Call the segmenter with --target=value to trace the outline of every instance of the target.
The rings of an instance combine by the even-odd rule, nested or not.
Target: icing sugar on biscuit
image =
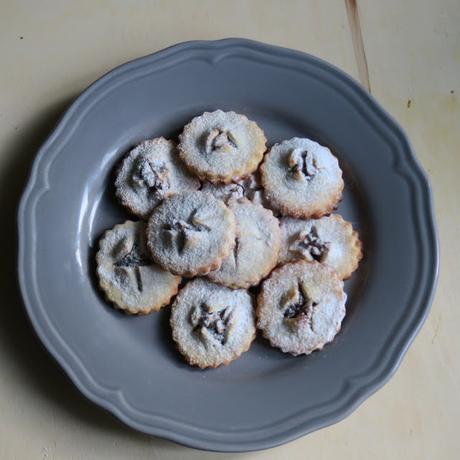
[[[170,323],[171,323],[173,338],[180,352],[189,363],[203,368],[224,365],[235,359],[249,348],[251,343],[255,337],[255,317],[251,297],[245,290],[234,290],[197,278],[186,285],[178,294],[172,306]]]
[[[236,221],[236,236],[235,245],[232,252],[222,263],[221,267],[217,270],[209,273],[208,277],[213,281],[234,288],[246,288],[258,284],[260,280],[269,274],[277,262],[280,245],[280,231],[278,221],[271,211],[251,202],[244,197],[237,200],[232,200],[229,204],[230,210],[234,213]]]
[[[159,265],[173,273],[191,277],[200,274],[205,274],[218,268],[233,248],[235,236],[235,220],[233,214],[223,202],[206,193],[199,191],[189,193],[173,195],[165,200],[155,209],[150,218],[147,231],[148,245],[153,258]]]
[[[105,232],[99,243],[100,248],[96,256],[97,268],[99,283],[107,298],[118,308],[132,314],[143,314],[159,310],[162,306],[166,305],[178,289],[180,278],[162,269],[153,262],[146,248],[145,233],[145,224],[141,222],[126,221]]]
[[[293,138],[273,146],[267,154],[261,167],[261,179],[267,201],[284,215],[301,218],[320,217],[331,212],[337,204],[341,197],[343,188],[342,172],[339,166],[337,159],[328,148],[306,138]]]
[[[317,219],[310,219],[306,220],[290,218],[281,218],[281,247],[279,260],[281,264],[301,259],[320,262],[334,269],[341,279],[347,279],[357,267],[362,257],[362,246],[357,232],[353,229],[352,225],[337,214],[333,214]]]
[[[215,183],[219,182],[228,183],[249,175],[255,171],[262,158],[265,151],[266,138],[263,132],[255,122],[249,120],[243,115],[232,112],[225,112],[219,110],[212,112],[207,112],[195,118],[185,126],[183,132],[179,137],[180,141],[178,148],[182,159],[188,167],[192,171],[201,179]]]
[[[145,219],[161,201],[172,194],[187,190],[191,191],[199,188],[200,184],[198,180],[190,175],[180,160],[174,142],[161,138],[144,141],[129,152],[122,162],[115,181],[116,194],[121,203],[134,214]]]
[[[323,347],[327,343],[332,341],[340,329],[342,321],[345,315],[345,307],[346,295],[343,290],[343,283],[331,269],[316,262],[299,261],[295,263],[289,263],[278,269],[274,270],[269,278],[264,281],[257,302],[257,309],[258,327],[273,346],[293,355],[308,354]]]

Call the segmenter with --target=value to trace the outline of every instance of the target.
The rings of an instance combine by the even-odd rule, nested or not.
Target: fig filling
[[[181,220],[177,220],[170,224],[164,225],[163,229],[167,234],[171,242],[175,245],[178,252],[181,253],[188,249],[192,249],[197,244],[200,233],[209,231],[210,227],[204,223],[198,214],[198,209],[195,209],[191,214],[187,221]]]
[[[231,308],[227,307],[217,310],[203,303],[200,307],[195,309],[191,319],[194,330],[199,333],[202,339],[210,336],[224,346],[227,340],[227,335],[231,318]]]
[[[300,231],[294,243],[291,247],[291,251],[298,252],[307,258],[310,256],[314,260],[322,263],[328,254],[330,247],[330,243],[324,241],[319,237],[318,232],[316,226],[312,226],[309,232],[305,231]]]
[[[147,188],[149,192],[159,196],[164,197],[170,188],[169,170],[163,163],[159,164],[156,164],[150,161],[144,156],[140,156],[137,161],[135,167],[132,177],[134,184],[142,188]]]
[[[318,302],[313,301],[305,292],[300,282],[299,282],[296,288],[290,290],[282,301],[282,307],[284,307],[284,311],[283,315],[285,320],[299,320],[306,319],[307,323],[311,326],[312,317],[314,308],[318,305]]]
[[[140,267],[152,265],[152,261],[140,250],[138,244],[134,243],[128,253],[123,251],[126,247],[126,242],[122,241],[119,257],[114,264],[115,269],[124,269],[126,270],[133,269],[136,280],[136,284],[139,292],[143,292],[143,285]]]
[[[236,267],[238,264],[238,253],[240,245],[240,241],[238,237],[236,237],[233,251],[234,263]]]
[[[289,154],[288,159],[289,172],[294,179],[299,180],[303,179],[307,181],[311,181],[319,171],[316,159],[311,153],[307,150],[296,148]]]
[[[206,139],[205,149],[206,153],[210,154],[215,152],[222,151],[227,152],[238,147],[236,140],[232,133],[228,130],[225,130],[217,128],[213,128],[209,133]]]

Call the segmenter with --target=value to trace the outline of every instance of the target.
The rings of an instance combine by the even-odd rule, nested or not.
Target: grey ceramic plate
[[[311,56],[299,52],[240,39],[184,43],[118,67],[88,88],[70,107],[37,156],[19,211],[19,277],[25,305],[38,335],[83,394],[136,429],[198,448],[227,451],[244,451],[273,447],[344,418],[392,375],[427,314],[437,275],[438,257],[429,186],[402,130],[365,91],[341,71]],[[145,317],[125,317],[108,306],[100,296],[95,283],[93,259],[96,242],[102,231],[127,217],[113,199],[112,178],[113,167],[126,150],[144,138],[162,135],[175,137],[187,120],[204,111],[219,108],[230,109],[247,114],[264,128],[270,143],[294,136],[308,136],[333,148],[345,172],[346,191],[339,211],[359,229],[365,245],[365,260],[348,285],[348,313],[341,332],[332,344],[308,357],[293,358],[271,348],[259,338],[249,352],[227,367],[203,372],[185,365],[170,340],[167,310]]]

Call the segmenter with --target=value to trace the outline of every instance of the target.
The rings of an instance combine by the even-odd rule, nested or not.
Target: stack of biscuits
[[[146,140],[132,150],[122,159],[116,174],[115,187],[117,199],[136,218],[115,226],[102,236],[96,257],[99,285],[112,305],[128,314],[147,314],[171,305],[170,321],[174,342],[188,363],[203,368],[227,364],[249,349],[258,327],[271,345],[294,355],[305,355],[321,348],[333,339],[340,329],[346,310],[343,282],[357,267],[362,255],[362,244],[352,225],[333,211],[341,199],[344,183],[338,161],[328,148],[306,138],[293,138],[274,145],[267,151],[265,133],[255,122],[240,114],[218,110],[194,118],[184,128],[177,144],[164,138]]]

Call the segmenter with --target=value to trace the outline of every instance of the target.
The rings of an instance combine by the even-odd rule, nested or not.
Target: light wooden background
[[[358,0],[358,17],[353,7],[355,2],[342,0],[292,1],[172,1],[34,1],[0,0],[0,204],[2,211],[1,303],[0,324],[0,459],[228,459],[236,457],[248,459],[460,459],[460,357],[460,313],[458,267],[460,252],[460,0]],[[441,268],[439,285],[431,314],[395,377],[345,421],[278,448],[263,452],[239,455],[203,453],[133,432],[82,398],[38,344],[25,318],[15,285],[15,209],[33,155],[68,103],[92,81],[116,65],[183,40],[212,39],[232,36],[241,36],[303,50],[330,61],[362,82],[408,132],[418,156],[432,180],[441,244]]]

